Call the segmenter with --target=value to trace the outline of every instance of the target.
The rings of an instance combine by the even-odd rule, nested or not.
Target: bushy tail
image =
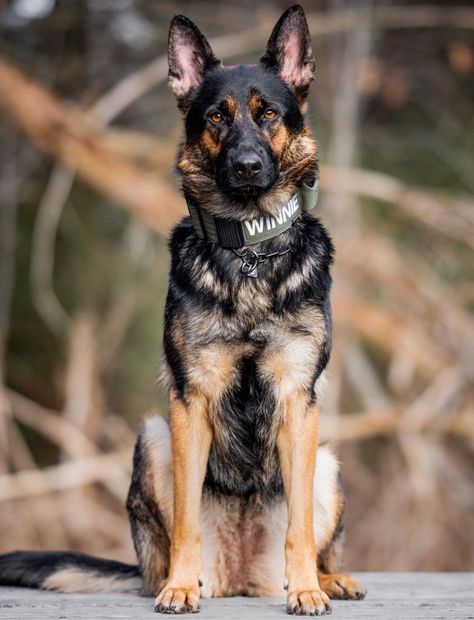
[[[65,592],[78,592],[85,593],[139,590],[143,584],[138,567],[115,561],[102,559],[76,552],[49,552],[17,551],[0,556],[0,585],[28,587]]]

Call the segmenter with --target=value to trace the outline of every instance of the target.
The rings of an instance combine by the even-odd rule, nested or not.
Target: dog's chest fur
[[[239,272],[241,260],[230,251],[199,240],[187,221],[176,230],[171,241],[172,265],[166,310],[165,347],[168,379],[184,400],[189,394],[205,401],[214,436],[205,485],[206,490],[243,496],[258,492],[264,500],[282,491],[276,448],[277,427],[293,395],[304,393],[307,402],[313,398],[315,384],[329,357],[331,338],[331,325],[329,303],[331,244],[319,222],[308,215],[296,223],[291,230],[267,244],[266,251],[291,246],[291,254],[259,264],[257,279],[246,277]]]

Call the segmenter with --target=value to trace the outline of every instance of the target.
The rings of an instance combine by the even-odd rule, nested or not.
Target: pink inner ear
[[[298,87],[307,84],[311,79],[311,72],[302,61],[302,57],[301,40],[296,33],[289,33],[283,45],[283,62],[280,74],[282,79],[291,86]]]
[[[173,89],[178,96],[184,96],[199,85],[200,79],[200,73],[199,69],[200,61],[196,54],[195,48],[189,44],[189,41],[184,40],[176,43],[175,52],[179,67],[179,78],[173,78]]]

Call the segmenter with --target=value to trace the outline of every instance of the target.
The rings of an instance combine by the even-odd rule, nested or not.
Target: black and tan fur
[[[286,586],[288,613],[320,615],[330,611],[329,598],[362,598],[366,590],[350,576],[337,573],[343,532],[343,499],[337,461],[327,445],[317,448],[319,427],[319,391],[331,348],[330,271],[333,249],[327,234],[318,220],[305,213],[285,232],[254,247],[259,252],[272,253],[290,247],[289,253],[260,263],[256,279],[240,273],[241,260],[232,251],[198,238],[189,217],[175,228],[170,243],[172,262],[165,316],[165,381],[169,391],[170,425],[158,416],[148,420],[136,444],[133,475],[127,504],[139,568],[71,554],[11,554],[0,557],[0,583],[41,587],[64,591],[140,587],[144,594],[157,596],[156,611],[173,614],[199,610],[199,597],[242,595],[255,596],[282,595]],[[308,28],[300,6],[289,9],[277,23],[259,65],[222,66],[195,25],[182,16],[171,23],[169,44],[170,84],[184,115],[186,140],[178,152],[177,166],[186,198],[217,216],[232,220],[271,215],[294,194],[300,184],[318,177],[317,146],[305,123],[306,99],[315,68]]]

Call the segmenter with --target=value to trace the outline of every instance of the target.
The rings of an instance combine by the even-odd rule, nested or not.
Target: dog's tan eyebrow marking
[[[229,95],[225,100],[223,103],[223,106],[228,114],[233,118],[235,116],[237,109],[237,103],[233,96]]]
[[[253,117],[255,117],[259,112],[262,106],[262,101],[260,97],[256,92],[252,92],[248,100],[247,105],[250,112]]]

